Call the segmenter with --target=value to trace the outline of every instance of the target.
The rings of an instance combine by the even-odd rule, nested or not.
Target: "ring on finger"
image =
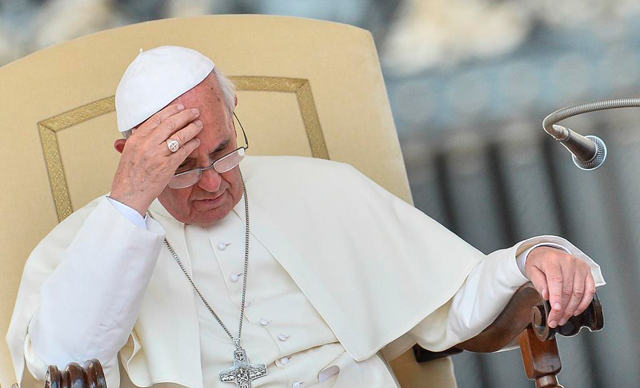
[[[180,142],[174,139],[167,139],[166,143],[169,150],[173,153],[177,152],[179,150],[180,146]]]

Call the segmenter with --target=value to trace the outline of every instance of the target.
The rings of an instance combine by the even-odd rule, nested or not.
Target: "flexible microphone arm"
[[[607,154],[607,150],[603,141],[594,135],[582,136],[572,130],[556,124],[564,119],[588,112],[627,107],[640,107],[640,98],[636,97],[603,100],[581,104],[560,109],[552,113],[545,118],[542,125],[545,131],[569,150],[573,155],[573,162],[580,168],[587,171],[591,171],[600,167],[605,161]]]

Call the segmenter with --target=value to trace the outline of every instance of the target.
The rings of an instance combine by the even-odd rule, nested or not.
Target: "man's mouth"
[[[216,207],[222,200],[224,196],[224,194],[226,190],[224,190],[216,196],[212,198],[208,198],[198,199],[193,201],[194,203],[197,207],[206,206],[207,208],[212,207]]]

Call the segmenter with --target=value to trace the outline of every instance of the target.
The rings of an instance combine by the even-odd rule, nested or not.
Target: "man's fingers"
[[[152,135],[158,144],[159,144],[165,141],[173,134],[183,128],[199,116],[199,111],[195,107],[190,109],[186,109],[170,117],[163,120],[161,124],[157,126]]]
[[[585,291],[582,300],[577,308],[574,313],[574,316],[581,314],[590,304],[595,294],[595,282],[590,270],[585,281]]]
[[[202,129],[202,123],[200,120],[196,120],[196,121],[189,124],[185,127],[172,135],[166,140],[168,141],[170,139],[177,140],[181,146],[185,144],[196,136]],[[168,149],[167,147],[167,152],[172,153]],[[179,162],[181,163],[184,159]]]
[[[547,283],[544,273],[537,268],[536,267],[532,267],[528,276],[529,279],[532,283],[536,289],[545,300],[548,300],[548,296]]]
[[[573,261],[565,257],[561,258],[563,264],[562,267],[562,278],[563,276],[562,293],[561,308],[560,313],[559,324],[562,324],[562,320],[566,315],[566,310],[573,295],[574,291],[574,284],[577,270],[576,266]]]
[[[585,286],[586,286],[585,282],[586,272],[582,271],[576,271],[574,276],[573,285],[573,291],[570,299],[567,305],[564,310],[562,318],[559,323],[560,325],[564,325],[573,314],[583,299],[584,295]]]
[[[579,315],[588,307],[595,294],[595,282],[588,265],[582,261],[566,253],[544,247],[540,247],[531,251],[526,267],[527,276],[546,301],[545,290],[539,285],[540,279],[540,272],[544,274],[549,296],[548,300],[551,307],[547,320],[549,327],[554,328],[560,325],[564,325],[572,315]]]
[[[561,269],[559,265],[550,265],[546,272],[547,287],[549,291],[549,301],[552,309],[549,316],[549,327],[556,327],[561,315],[560,313],[562,308],[562,297],[563,277]]]
[[[174,104],[164,108],[152,116],[144,122],[137,128],[136,132],[145,135],[149,134],[152,130],[159,126],[163,121],[176,114],[184,110],[184,106],[181,104]]]
[[[189,140],[186,144],[182,145],[178,151],[174,153],[171,157],[176,159],[178,161],[176,165],[177,166],[189,156],[193,151],[199,147],[200,143],[200,139],[196,138],[192,138],[194,139]]]

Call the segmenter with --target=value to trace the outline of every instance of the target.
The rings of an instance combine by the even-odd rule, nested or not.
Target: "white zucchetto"
[[[204,80],[215,67],[214,63],[208,58],[199,52],[189,48],[174,46],[162,46],[146,51],[142,51],[128,67],[123,76],[116,90],[115,101],[118,129],[121,133],[138,125],[166,106],[172,101],[197,85]]]

